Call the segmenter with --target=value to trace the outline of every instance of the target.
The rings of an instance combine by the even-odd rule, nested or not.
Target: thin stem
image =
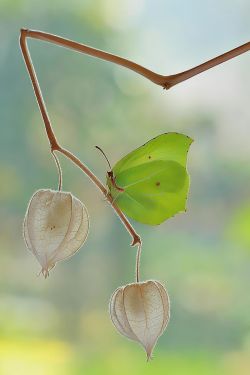
[[[62,171],[60,163],[58,158],[54,152],[53,150],[52,152],[51,152],[56,164],[58,173],[58,191],[61,191],[62,189]]]
[[[240,46],[225,53],[214,58],[195,67],[186,71],[170,76],[166,76],[167,82],[167,87],[165,88],[169,88],[188,79],[205,71],[212,68],[233,58],[250,50],[250,42],[249,42]]]
[[[56,149],[58,147],[58,143],[52,127],[46,107],[39,84],[35,71],[29,51],[26,41],[26,34],[21,31],[20,42],[20,45],[24,60],[31,80],[34,91],[38,104],[44,123],[48,139],[50,143],[51,149],[52,151]]]
[[[28,31],[21,29],[20,44],[21,49],[24,59],[32,84],[41,114],[44,122],[45,128],[50,145],[52,153],[56,161],[58,161],[55,157],[53,152],[57,151],[62,153],[81,169],[92,181],[107,198],[110,203],[123,224],[131,236],[132,240],[131,246],[141,243],[140,236],[136,233],[134,229],[126,217],[121,211],[113,202],[112,198],[104,186],[89,168],[84,164],[70,152],[60,146],[57,140],[53,130],[42,94],[32,61],[28,48],[26,41],[26,37],[28,36]],[[59,187],[61,187],[60,177],[61,175],[59,171]],[[58,163],[57,166],[61,166]]]
[[[136,261],[136,282],[138,283],[140,280],[140,260],[142,247],[142,243],[139,243],[137,248]]]
[[[175,85],[184,81],[192,77],[216,66],[250,50],[250,41],[225,53],[186,71],[171,75],[160,75],[134,62],[116,55],[79,43],[74,41],[51,34],[39,31],[23,29],[21,29],[21,39],[25,40],[26,37],[28,37],[45,41],[86,54],[111,62],[119,65],[131,70],[143,76],[156,84],[161,86],[166,89],[169,89]]]
[[[97,177],[92,173],[88,167],[84,164],[72,153],[64,148],[63,149],[60,145],[57,151],[60,152],[69,159],[85,173],[92,181],[103,194],[107,199],[113,208],[125,227],[131,236],[133,240],[132,241],[131,246],[134,246],[142,242],[141,241],[140,236],[136,233],[134,229],[126,217],[115,203],[113,200],[112,196],[109,194],[107,190]]]
[[[47,33],[40,31],[21,29],[21,33],[24,37],[28,37],[52,43],[72,50],[99,58],[119,65],[134,71],[135,72],[142,75],[150,80],[155,83],[159,83],[158,82],[160,75],[155,73],[150,70],[145,68],[138,64],[134,62],[116,55],[88,46],[59,36]]]

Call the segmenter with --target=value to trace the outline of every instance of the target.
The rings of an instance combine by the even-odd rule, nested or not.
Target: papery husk
[[[147,360],[152,359],[152,353],[158,339],[162,334],[166,328],[170,317],[170,303],[167,291],[161,283],[153,280],[135,283],[126,285],[118,288],[113,294],[110,301],[110,315],[113,323],[119,332],[130,339],[139,342],[144,348],[147,355]]]
[[[70,257],[78,251],[85,241],[87,237],[89,229],[89,219],[87,210],[81,201],[68,192],[56,191],[48,189],[41,189],[34,193],[29,203],[25,217],[23,229],[24,237],[27,247],[35,256],[42,267],[42,272],[45,278],[49,275],[49,271],[53,268],[58,261],[64,260]]]

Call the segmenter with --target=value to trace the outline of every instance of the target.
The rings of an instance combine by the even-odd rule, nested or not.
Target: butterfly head
[[[121,192],[124,192],[124,189],[123,188],[118,186],[116,183],[116,176],[115,178],[114,174],[112,170],[110,171],[109,172],[108,170],[107,175],[111,183],[114,188]]]
[[[102,149],[98,146],[94,146],[102,153],[106,160],[110,169],[111,170],[107,171],[107,177],[110,182],[112,186],[120,192],[124,192],[124,189],[116,184],[116,177],[113,172],[109,161],[106,155]]]

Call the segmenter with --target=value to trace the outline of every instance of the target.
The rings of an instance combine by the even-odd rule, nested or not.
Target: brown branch
[[[167,81],[166,82],[166,87],[167,89],[192,77],[212,68],[233,58],[250,50],[250,42],[248,42],[236,48],[216,57],[193,68],[183,72],[174,75],[168,76],[166,76]]]
[[[20,44],[22,52],[38,104],[44,123],[47,135],[50,143],[51,151],[59,151],[67,157],[80,168],[84,171],[84,172],[101,191],[105,195],[133,239],[132,245],[141,244],[141,240],[125,216],[113,201],[111,197],[104,186],[90,170],[77,158],[71,153],[59,145],[53,130],[39,84],[28,48],[26,41],[28,37],[45,41],[96,57],[122,66],[135,72],[143,76],[156,84],[168,89],[179,83],[184,81],[213,67],[241,54],[247,52],[250,48],[250,42],[247,43],[189,70],[173,75],[166,76],[158,74],[132,61],[91,47],[83,44],[79,43],[54,35],[39,31],[21,29]]]
[[[132,240],[131,247],[141,243],[140,236],[136,233],[134,229],[126,217],[122,212],[116,205],[108,192],[105,187],[89,168],[84,164],[73,154],[59,145],[53,130],[42,94],[29,51],[26,41],[27,31],[21,29],[20,44],[21,49],[32,84],[34,91],[43,120],[53,156],[55,157],[54,151],[58,151],[64,155],[80,168],[92,181],[95,184],[108,200],[119,217],[121,221],[131,236]],[[61,176],[59,171],[59,187],[61,187]],[[58,169],[60,169],[57,164]]]
[[[43,98],[41,90],[39,84],[28,48],[26,41],[26,33],[21,30],[20,43],[20,45],[23,56],[32,84],[34,91],[38,104],[44,123],[47,135],[50,143],[51,149],[52,151],[58,147],[58,143],[55,135],[53,131],[49,117],[46,108]]]
[[[134,62],[124,58],[77,42],[44,32],[32,30],[21,29],[21,34],[23,38],[28,37],[45,41],[61,46],[86,54],[111,62],[122,66],[135,72],[143,76],[156,84],[161,86],[166,89],[169,89],[175,85],[184,81],[192,77],[216,66],[250,50],[250,42],[244,44],[195,67],[186,71],[171,75],[160,75]]]
[[[23,34],[23,38],[29,37],[30,38],[41,40],[48,42],[82,53],[89,55],[111,62],[122,66],[142,75],[158,85],[159,77],[163,77],[143,67],[142,66],[124,58],[115,55],[74,41],[51,34],[39,31],[23,29],[21,29],[21,37]]]

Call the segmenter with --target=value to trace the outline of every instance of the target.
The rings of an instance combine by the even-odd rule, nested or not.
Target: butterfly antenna
[[[112,170],[112,168],[108,159],[106,155],[102,149],[98,146],[95,146],[103,155],[105,158],[109,166],[110,170]]]

